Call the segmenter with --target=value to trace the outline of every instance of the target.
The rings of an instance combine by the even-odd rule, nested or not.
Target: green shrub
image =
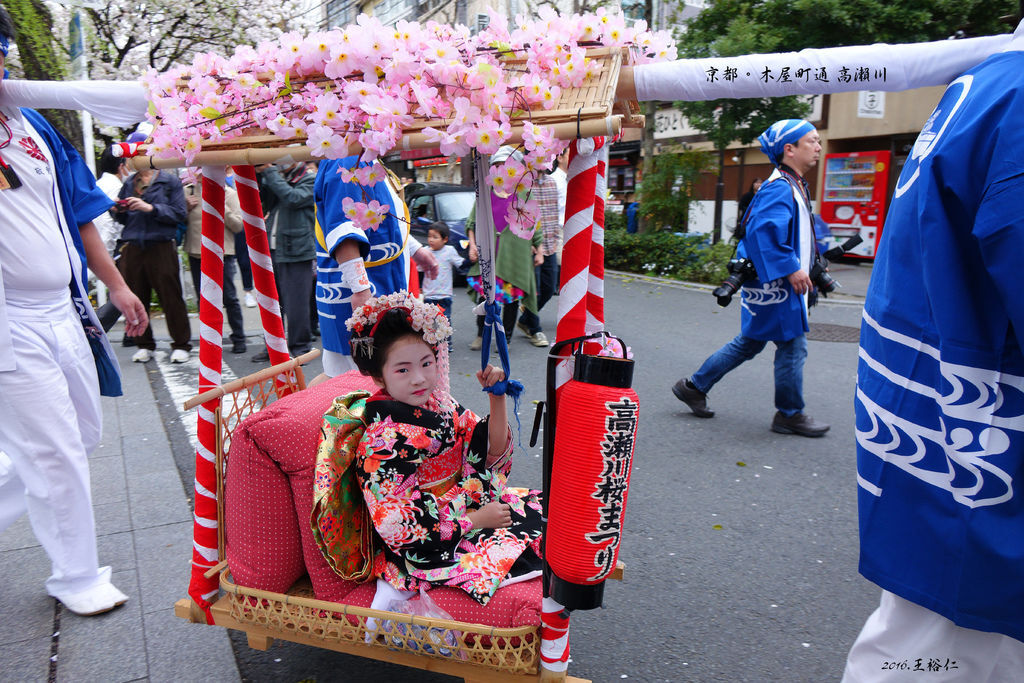
[[[660,229],[684,232],[688,231],[688,218],[691,201],[697,198],[696,187],[703,173],[710,172],[714,167],[714,158],[709,152],[686,149],[680,151],[659,154],[654,157],[651,170],[646,171],[638,188],[640,214],[646,218],[647,224],[643,231],[647,232]]]
[[[733,253],[733,245],[723,242],[711,246],[708,235],[696,234],[678,234],[670,232],[657,232],[642,234],[629,234],[622,228],[613,227],[609,229],[607,220],[610,216],[606,213],[605,254],[605,265],[608,269],[710,284],[719,284],[727,277],[726,264]]]
[[[625,210],[618,212],[609,210],[605,210],[605,230],[620,230],[625,231],[626,227],[626,217]]]

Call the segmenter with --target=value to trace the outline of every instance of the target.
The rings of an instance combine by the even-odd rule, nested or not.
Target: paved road
[[[670,385],[738,331],[738,305],[721,310],[705,289],[667,285],[629,277],[610,277],[607,283],[608,329],[626,340],[637,358],[635,385],[641,401],[641,420],[621,557],[627,564],[625,581],[608,584],[604,609],[574,615],[571,674],[597,681],[838,681],[848,648],[877,600],[877,590],[857,575],[856,496],[852,417],[857,351],[855,343],[811,341],[804,383],[809,413],[834,425],[825,439],[775,435],[768,428],[773,414],[771,349],[725,378],[710,396],[716,418],[699,420],[670,394]],[[281,642],[267,652],[251,651],[237,636],[233,641],[242,678],[255,681],[343,680],[452,681],[445,677]],[[844,284],[845,303],[826,303],[813,310],[812,324],[834,337],[859,325],[861,296],[871,269],[842,265],[832,274]],[[487,407],[472,376],[480,357],[466,348],[475,334],[467,300],[456,306],[452,393],[476,411]],[[513,374],[528,386],[521,413],[525,443],[533,419],[534,401],[544,397],[544,353],[517,335],[512,341]],[[195,368],[160,364],[165,373],[150,373],[157,396],[180,406],[181,381],[194,386]],[[167,412],[171,441],[184,481],[190,482],[193,456],[185,429],[195,421]],[[512,483],[540,487],[540,450],[527,448],[517,456]],[[225,355],[234,373],[241,376],[259,367],[242,357]],[[541,316],[551,334],[557,298]]]

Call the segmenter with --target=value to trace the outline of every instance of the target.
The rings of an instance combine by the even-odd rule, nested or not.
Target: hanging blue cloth
[[[901,173],[882,236],[864,308],[855,406],[860,520],[860,573],[881,587],[933,611],[966,628],[997,632],[1024,642],[1024,351],[1024,297],[1020,296],[1019,246],[1024,242],[1024,139],[1018,134],[1024,122],[1024,52],[997,54],[951,83],[922,130]]]
[[[501,317],[501,305],[493,301],[489,301],[484,304],[485,318],[482,336],[481,361],[481,368],[486,367],[489,362],[489,358],[492,336],[498,353],[499,361],[506,378],[483,390],[494,395],[506,395],[513,399],[518,415],[518,400],[524,388],[523,384],[517,380],[510,379],[510,362],[508,348]]]
[[[510,379],[510,364],[507,341],[501,319],[501,307],[495,300],[495,286],[494,259],[496,251],[495,221],[492,209],[492,193],[483,183],[489,170],[489,158],[475,154],[476,176],[478,180],[476,208],[476,236],[479,255],[481,284],[485,301],[476,308],[475,313],[484,315],[481,352],[481,369],[486,368],[490,360],[491,342],[493,338],[505,379],[483,390],[496,396],[506,395],[512,399],[514,413],[516,417],[518,439],[521,445],[521,423],[519,418],[520,398],[524,387],[520,381]]]

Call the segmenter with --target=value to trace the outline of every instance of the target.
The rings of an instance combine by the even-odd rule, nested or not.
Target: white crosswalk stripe
[[[159,351],[154,354],[154,360],[161,374],[171,398],[172,403],[179,414],[179,418],[189,438],[193,448],[198,448],[197,429],[197,416],[195,410],[185,412],[184,403],[198,393],[198,375],[200,366],[197,352],[193,351],[187,362],[176,364],[169,363],[169,354],[163,351]],[[238,378],[228,365],[224,363],[222,373],[222,382],[226,383]]]

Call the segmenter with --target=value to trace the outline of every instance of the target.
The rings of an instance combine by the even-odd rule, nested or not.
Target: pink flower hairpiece
[[[435,305],[421,302],[405,290],[391,294],[372,298],[364,305],[353,311],[352,315],[346,322],[347,329],[353,334],[352,339],[354,350],[358,349],[368,357],[372,356],[373,336],[377,325],[385,313],[393,309],[404,310],[413,329],[422,334],[424,341],[433,346],[439,346],[451,336],[452,329],[441,308]]]

